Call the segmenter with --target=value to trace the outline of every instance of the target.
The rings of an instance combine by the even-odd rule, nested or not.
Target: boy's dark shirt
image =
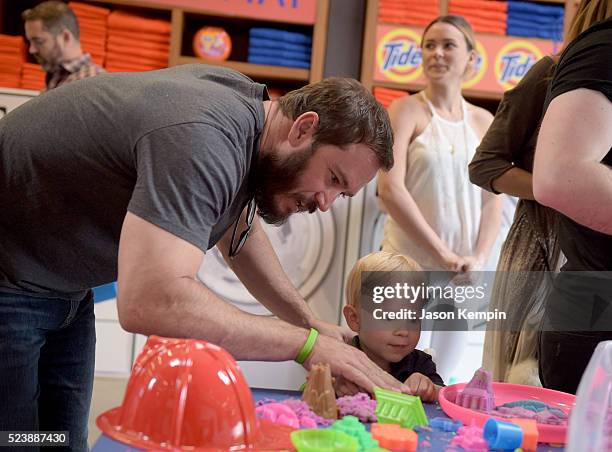
[[[415,349],[400,361],[396,363],[390,363],[391,367],[389,372],[393,377],[402,382],[403,382],[411,375],[417,372],[426,376],[435,384],[441,386],[445,386],[442,378],[437,372],[435,363],[433,361],[431,355],[419,350]],[[352,341],[352,345],[361,350],[360,344],[358,336],[355,336]]]

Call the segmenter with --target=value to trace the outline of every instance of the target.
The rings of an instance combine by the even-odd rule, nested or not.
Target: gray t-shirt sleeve
[[[232,143],[224,133],[213,126],[201,123],[186,123],[158,129],[143,136],[136,145],[135,154],[138,177],[128,208],[128,211],[206,251],[212,229],[231,202],[237,191],[241,173],[244,169],[244,162],[240,161],[240,153],[236,152]]]

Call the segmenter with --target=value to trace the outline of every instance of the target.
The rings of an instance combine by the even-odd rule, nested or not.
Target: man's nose
[[[33,55],[37,53],[37,49],[35,45],[34,44],[30,44],[28,50],[31,55]]]
[[[340,193],[340,191],[334,190],[330,190],[328,191],[318,192],[315,196],[316,203],[319,210],[325,213],[331,206]]]

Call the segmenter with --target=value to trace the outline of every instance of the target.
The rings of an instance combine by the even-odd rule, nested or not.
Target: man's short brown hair
[[[78,21],[74,12],[67,4],[59,1],[46,1],[33,8],[25,10],[22,14],[23,21],[32,21],[41,20],[45,30],[56,36],[66,27],[78,41],[80,33]]]
[[[314,136],[313,150],[324,144],[342,147],[352,144],[363,144],[369,147],[377,156],[381,169],[388,170],[393,166],[393,133],[387,112],[365,88],[358,81],[348,78],[332,77],[287,93],[278,100],[281,111],[286,116],[294,120],[302,114],[309,111],[315,111],[319,117],[319,123]]]

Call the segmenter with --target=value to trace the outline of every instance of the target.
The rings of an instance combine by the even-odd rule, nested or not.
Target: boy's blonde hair
[[[381,272],[380,277],[384,279],[383,272],[392,272],[396,271],[409,272],[421,272],[422,268],[414,260],[407,256],[383,251],[379,251],[367,255],[359,259],[348,275],[346,287],[346,296],[347,304],[357,307],[359,307],[361,294],[362,280],[362,274],[365,272]],[[368,283],[375,283],[375,281],[368,281]]]

